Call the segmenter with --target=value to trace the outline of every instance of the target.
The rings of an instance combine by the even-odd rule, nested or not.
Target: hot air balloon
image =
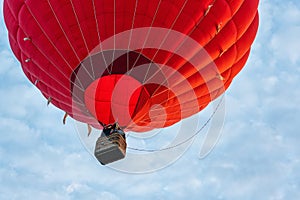
[[[76,120],[86,123],[101,130],[106,125],[118,123],[122,130],[140,132],[171,126],[183,119],[198,113],[228,88],[234,78],[245,65],[258,28],[258,0],[113,0],[4,0],[4,15],[12,51],[21,64],[23,70],[28,79],[39,89],[48,101]]]

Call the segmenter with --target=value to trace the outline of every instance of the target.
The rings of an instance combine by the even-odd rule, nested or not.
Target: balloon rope
[[[212,0],[212,1],[208,7],[204,14],[199,20],[197,23],[186,35],[187,36],[176,48],[174,52],[181,48],[184,43],[191,34],[195,31],[198,26],[204,19],[210,10],[213,5],[215,4],[216,0]],[[173,23],[169,29],[170,29],[164,38],[163,41],[153,57],[152,61],[154,61],[154,59],[158,53],[162,45],[166,40],[171,31],[179,17],[183,11],[184,8],[187,2],[186,0],[185,2],[177,16]],[[148,77],[149,70],[151,66],[151,62],[148,67],[147,71],[144,77],[143,83],[147,82],[147,81],[152,79],[160,70],[158,70],[155,72],[146,80],[147,75]],[[164,85],[168,83],[167,80],[168,82],[167,76],[166,79],[156,88],[154,92],[152,92],[151,97],[160,89],[162,85]],[[145,39],[142,49],[142,51],[145,47],[146,41],[148,40],[148,36],[151,29],[149,29]],[[161,1],[160,1],[158,6],[154,17],[153,18],[150,28],[151,28],[159,8]],[[141,55],[140,53],[139,55],[132,66],[135,66],[135,65],[140,57]],[[133,69],[133,67],[132,68],[132,69],[128,71],[128,75],[130,75],[130,74]],[[178,69],[182,67],[186,63],[184,63],[180,65]],[[174,53],[173,53],[171,57],[167,60],[169,60],[174,57]],[[195,53],[194,52],[192,57],[193,57],[197,54]],[[171,74],[168,76],[171,77],[175,72]],[[166,64],[167,62],[166,60],[164,64],[163,62],[162,65]],[[168,91],[168,97],[169,95],[170,97],[170,93]],[[166,102],[167,102],[167,100],[163,101]],[[169,97],[168,98],[165,99],[169,99]]]
[[[68,36],[68,35],[65,30],[64,31],[63,25],[60,20],[62,20],[56,13],[54,8],[52,4],[51,5],[50,0],[48,0],[48,4],[51,10],[53,15],[57,22],[64,36],[73,52],[79,63],[81,63],[81,61],[79,53],[76,52],[74,45],[73,45],[71,40]],[[87,73],[92,80],[93,78],[93,77],[84,65],[82,62],[82,65]],[[78,27],[82,33],[79,21],[77,19],[77,23]],[[77,15],[75,11],[73,10],[73,15],[74,13],[75,18],[77,18]],[[71,0],[70,2],[72,7],[73,8],[73,4]],[[83,40],[85,40],[83,34],[82,35]],[[71,66],[71,70],[75,70],[72,68]]]
[[[160,0],[156,8],[154,16],[152,18],[151,25],[150,23],[150,28],[149,28],[145,37],[145,39],[141,48],[142,51],[145,47],[147,40],[148,40],[151,28],[152,28],[157,16],[158,11],[161,4],[162,0]],[[128,47],[128,51],[131,51],[130,46],[132,39],[132,33],[134,26],[135,19],[137,7],[137,4],[138,0],[136,1],[136,5],[134,13],[134,18],[132,22],[132,27],[131,27],[129,40]],[[128,61],[127,74],[130,75],[130,74],[134,68],[138,61],[141,56],[141,54],[140,53],[136,59],[132,66],[131,64],[131,68],[129,71],[129,56],[127,57]]]
[[[129,39],[128,43],[127,52],[128,50],[127,55],[127,69],[126,71],[130,70],[129,69],[129,53],[128,53],[130,50],[129,51],[132,37],[132,32],[134,27],[134,23],[135,21],[137,8],[138,2],[138,0],[136,0],[135,4],[134,13],[132,20],[132,24],[131,26]]]
[[[175,52],[179,50],[183,45],[186,41],[188,37],[189,38],[193,32],[197,29],[199,25],[204,19],[213,5],[215,4],[216,0],[213,0],[207,9],[207,10],[204,14],[199,20],[195,26],[190,30],[189,31],[186,35],[185,39],[178,45],[174,51]],[[154,94],[160,89],[161,85],[165,85],[163,84],[167,83],[168,77],[166,77],[165,81],[158,87],[156,89],[152,94]],[[152,79],[158,72],[157,70],[156,72],[152,74],[153,75],[149,77],[148,80],[144,80],[144,82],[148,82],[147,81]],[[160,48],[160,46],[153,57],[153,61],[159,51]],[[185,65],[186,63],[187,62],[183,63],[177,68],[179,69]],[[167,59],[169,60],[174,57],[175,54],[174,53]],[[167,35],[165,37],[163,43],[162,41],[162,45],[165,40],[166,40],[170,32],[170,30]],[[197,53],[198,52],[194,52],[191,58],[193,58]],[[209,43],[213,38],[211,38],[211,40],[206,43],[203,47]],[[169,61],[165,61],[166,62],[161,64],[163,65],[165,64]],[[170,78],[175,72],[174,73],[169,75]],[[182,11],[178,14],[180,15]]]
[[[48,40],[56,51],[64,61],[67,65],[70,70],[74,70],[73,69],[70,64],[59,50],[55,45],[55,42],[50,39],[50,37],[44,29],[42,25],[41,25],[31,9],[30,8],[28,5],[27,8],[33,18],[37,24],[40,28],[44,35]],[[34,43],[34,40],[30,40],[32,43],[38,50],[60,73],[68,79],[69,79],[59,67],[49,59],[47,55],[44,51],[40,49],[38,45]],[[81,85],[78,85],[74,83],[78,88],[82,88],[82,85],[80,81],[78,83]],[[26,35],[31,36],[28,34],[26,34],[25,30],[23,30]],[[49,75],[50,77],[50,73],[46,73]],[[65,85],[64,87],[68,89]],[[49,4],[50,8],[52,7]],[[54,11],[51,8],[52,12]],[[53,80],[57,81],[56,79]],[[39,67],[38,64],[37,66]],[[49,85],[48,86],[49,88]]]
[[[208,119],[198,131],[188,138],[181,142],[173,146],[168,147],[160,149],[144,149],[132,147],[127,147],[127,149],[134,150],[134,151],[147,152],[156,152],[168,150],[173,149],[186,143],[193,139],[196,136],[205,128],[215,115],[224,99],[224,95],[223,95],[213,112]]]
[[[81,23],[80,25],[78,14],[76,12],[75,7],[72,1],[70,1],[74,15],[76,19],[78,27],[80,31],[81,36],[84,43],[86,49],[89,54],[90,54],[90,52],[87,42],[86,37],[84,35],[83,31],[81,27]],[[87,74],[91,76],[90,77],[94,80],[95,80],[95,76],[93,64],[93,59],[92,61],[91,56],[89,56],[89,59],[92,66],[91,70],[92,72],[92,74],[90,74],[90,71],[86,70],[88,71]],[[83,62],[81,62],[81,66],[82,65],[84,66]]]
[[[154,60],[158,54],[160,49],[167,39],[170,33],[174,27],[176,23],[179,18],[179,17],[182,13],[184,9],[187,4],[188,1],[186,0],[185,1],[180,10],[178,14],[174,20],[170,28],[168,28],[168,33],[165,35],[163,40],[160,45],[157,49],[153,57],[152,56],[152,61],[154,61]],[[149,72],[151,67],[151,62],[148,66],[148,67],[145,77],[144,75],[144,79],[142,83],[145,83]],[[149,78],[148,80],[150,80]]]
[[[99,27],[100,27],[99,24],[97,16],[97,12],[95,2],[95,0],[92,1],[93,6],[94,16],[95,19],[97,32],[98,36],[98,40],[101,54],[105,64],[105,66],[108,66],[107,62],[103,53],[103,50],[101,38]],[[92,67],[94,68],[94,65],[92,64],[93,66]]]

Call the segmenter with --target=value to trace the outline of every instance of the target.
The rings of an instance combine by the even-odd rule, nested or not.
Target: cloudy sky
[[[47,107],[45,100],[37,89],[30,84],[23,74],[19,64],[10,51],[2,15],[0,25],[0,134],[0,199],[103,199],[107,200],[128,199],[208,199],[212,200],[223,199],[234,200],[247,199],[278,200],[284,199],[295,200],[300,199],[300,135],[299,131],[300,117],[300,38],[300,0],[260,0],[260,28],[248,62],[226,93],[226,116],[222,136],[217,145],[209,155],[203,159],[199,159],[199,144],[203,138],[199,136],[194,143],[178,161],[168,167],[153,173],[141,174],[124,173],[99,165],[82,144],[73,122],[69,119],[67,125],[62,125],[63,112],[52,106]]]

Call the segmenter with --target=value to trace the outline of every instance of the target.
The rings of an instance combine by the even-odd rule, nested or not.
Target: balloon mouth
[[[134,118],[139,111],[147,105],[147,100],[149,99],[150,95],[141,83],[132,77],[128,75],[122,74],[112,74],[105,76],[101,77],[93,81],[86,89],[84,93],[84,98],[85,106],[94,117],[99,121],[105,124],[110,124],[116,122],[118,122],[121,126],[125,128],[132,122],[134,122]]]
[[[165,117],[151,120],[152,113],[157,113],[157,108],[152,106],[162,101],[166,101],[171,93],[172,93],[168,87],[161,84],[167,79],[159,65],[155,63],[140,52],[124,50],[108,50],[91,54],[79,64],[70,77],[72,101],[76,116],[88,116],[80,121],[86,121],[95,128],[101,129],[100,121],[105,124],[117,122],[127,131],[142,132],[160,127],[166,123]],[[165,112],[158,112],[161,116]],[[159,95],[160,93],[168,95]]]
[[[116,121],[122,122],[121,125],[126,127],[130,121],[138,121],[133,119],[138,109],[141,109],[145,103],[149,98],[149,94],[142,85],[144,77],[141,72],[131,74],[132,70],[141,65],[146,64],[151,64],[151,60],[150,60],[138,52],[125,50],[107,50],[92,53],[82,60],[70,76],[72,103],[73,108],[72,113],[80,121],[84,121],[98,129],[102,129],[102,126],[98,122],[100,119],[104,123],[112,123]],[[125,99],[122,97],[122,91],[131,91],[136,87],[132,94],[132,98],[127,100],[128,106],[123,106],[124,107],[115,109],[113,105],[119,99]],[[110,89],[106,95],[100,93],[100,83],[106,85],[110,85]],[[101,99],[108,97],[106,105],[101,103]],[[118,84],[118,88],[121,88],[119,92],[114,88],[118,82],[123,84]],[[141,99],[137,99],[139,92]],[[135,110],[133,109],[133,105],[137,106]],[[124,96],[129,96],[128,92]],[[94,97],[98,97],[99,101]],[[125,101],[121,101],[123,105]]]

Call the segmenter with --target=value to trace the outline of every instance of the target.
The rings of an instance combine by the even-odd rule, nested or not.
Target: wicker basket
[[[107,136],[106,136],[102,134],[98,139],[96,143],[94,154],[95,156],[102,165],[105,165],[116,161],[124,158],[126,154],[126,146],[127,146],[125,137],[118,133],[112,133],[111,135]]]

